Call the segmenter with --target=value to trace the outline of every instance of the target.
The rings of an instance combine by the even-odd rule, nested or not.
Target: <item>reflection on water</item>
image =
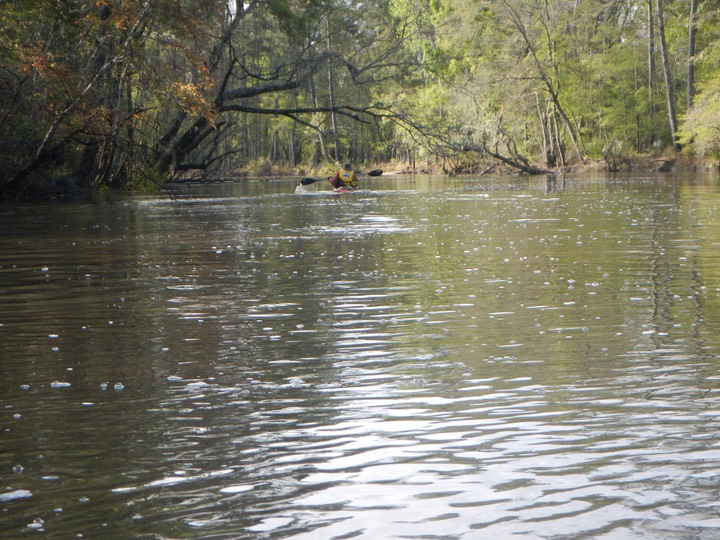
[[[294,195],[292,184],[220,185],[191,191],[179,200],[133,198],[87,204],[0,207],[0,354],[2,418],[0,529],[3,537],[176,538],[603,538],[720,538],[717,495],[720,484],[720,374],[718,366],[720,287],[718,191],[712,182],[660,179],[454,180],[421,178],[372,180],[364,193],[340,196],[318,193]]]

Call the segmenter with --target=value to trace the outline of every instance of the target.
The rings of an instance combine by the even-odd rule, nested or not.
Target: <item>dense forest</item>
[[[242,174],[301,174],[349,161],[362,165],[393,163],[401,167],[449,172],[509,169],[530,174],[593,162],[612,170],[636,156],[683,156],[696,163],[714,165],[720,150],[720,3],[716,0],[369,0],[357,3],[335,0],[0,0],[0,198],[16,198],[51,192],[87,192],[102,189],[149,189],[173,180],[227,177]]]

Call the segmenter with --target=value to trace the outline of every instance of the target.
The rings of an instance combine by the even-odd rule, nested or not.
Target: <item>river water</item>
[[[89,202],[0,206],[0,536],[69,538],[396,539],[720,539],[720,185],[716,177],[649,176],[518,179],[381,178],[366,182],[367,192],[337,196],[315,191],[295,195],[293,182],[254,182],[185,188],[182,197],[118,197]]]

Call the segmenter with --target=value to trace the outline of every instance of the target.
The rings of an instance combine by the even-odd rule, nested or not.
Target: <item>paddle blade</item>
[[[379,169],[374,169],[376,170],[369,171],[367,174],[367,175],[372,177],[381,176],[383,172],[383,170]]]
[[[309,185],[314,183],[318,180],[317,179],[311,178],[304,178],[301,180],[301,184],[304,185]]]

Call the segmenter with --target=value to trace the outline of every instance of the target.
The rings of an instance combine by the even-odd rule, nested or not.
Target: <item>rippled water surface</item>
[[[55,538],[420,539],[720,539],[720,193],[716,178],[560,178],[556,179],[375,179],[364,193],[339,196],[318,193],[294,194],[291,181],[189,188],[180,199],[132,197],[87,203],[0,206],[0,531],[3,539],[47,536]]]

